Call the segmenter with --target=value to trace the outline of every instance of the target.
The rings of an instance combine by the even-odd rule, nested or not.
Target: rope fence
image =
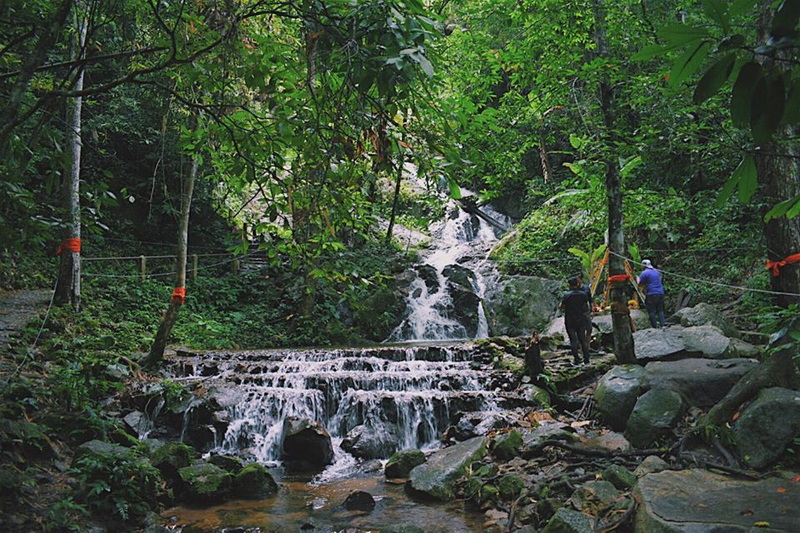
[[[132,274],[110,274],[82,272],[82,276],[89,277],[118,278],[129,278],[138,277],[143,281],[148,278],[175,276],[178,272],[174,271],[161,272],[154,269],[150,260],[176,260],[178,255],[139,255],[131,256],[82,257],[81,262],[132,261],[137,264],[137,272]],[[199,272],[205,271],[225,265],[230,264],[231,271],[235,276],[240,273],[243,261],[258,255],[263,251],[256,251],[246,254],[217,253],[197,254],[191,254],[187,256],[187,273],[191,282],[195,282]],[[200,266],[200,258],[209,258],[212,257],[226,257],[227,259],[209,264]]]

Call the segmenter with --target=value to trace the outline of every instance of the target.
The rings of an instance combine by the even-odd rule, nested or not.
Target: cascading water
[[[372,455],[387,457],[399,449],[426,449],[436,445],[445,429],[453,423],[455,413],[492,411],[497,408],[492,375],[475,368],[472,345],[454,344],[421,346],[385,346],[373,348],[319,349],[204,354],[191,365],[190,375],[182,379],[204,379],[205,385],[214,387],[217,400],[227,411],[229,424],[217,452],[236,453],[245,450],[254,459],[264,463],[280,462],[283,421],[291,416],[321,422],[337,444],[356,428],[364,427],[376,444],[369,449]],[[201,377],[209,374],[208,367],[216,373],[213,380]]]
[[[408,287],[407,316],[388,338],[387,342],[437,340],[456,340],[488,337],[489,330],[482,301],[486,287],[487,272],[493,271],[493,267],[486,259],[489,249],[497,240],[496,230],[501,231],[507,223],[504,217],[487,208],[479,212],[475,208],[472,213],[461,208],[454,200],[448,206],[448,218],[433,227],[431,248],[415,268],[416,276]],[[490,224],[487,219],[493,220],[495,224]]]

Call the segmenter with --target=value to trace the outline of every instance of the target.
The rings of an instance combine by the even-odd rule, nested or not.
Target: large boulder
[[[366,459],[381,459],[390,455],[397,448],[397,436],[393,427],[387,424],[374,423],[369,425],[363,425],[357,426],[348,432],[347,436],[343,440],[341,444],[342,449],[357,458]]]
[[[676,321],[685,327],[708,325],[717,326],[726,336],[733,337],[738,336],[737,331],[720,311],[712,305],[707,303],[700,303],[693,307],[686,307],[679,310],[671,317],[671,321]]]
[[[226,501],[230,495],[233,477],[230,473],[215,465],[208,463],[198,463],[178,470],[182,482],[178,488],[178,497],[183,501],[191,504],[210,505]]]
[[[679,392],[686,400],[689,406],[698,407],[708,407],[712,406],[722,399],[736,382],[749,371],[757,366],[758,362],[751,359],[736,358],[723,360],[701,359],[685,359],[677,361],[652,362],[645,365],[647,389],[658,387],[670,389]]]
[[[392,455],[385,465],[385,476],[388,478],[407,478],[411,470],[417,466],[423,464],[426,460],[425,454],[419,450],[403,450]]]
[[[475,292],[476,277],[474,272],[460,265],[454,264],[445,267],[442,272],[445,279],[445,287],[452,303],[452,313],[454,318],[463,325],[469,337],[475,337],[478,330],[479,323],[481,299]]]
[[[629,416],[639,396],[646,390],[645,381],[646,371],[639,365],[620,365],[614,367],[599,380],[594,397],[599,414],[610,427],[617,431],[622,431],[625,427]]]
[[[638,532],[657,533],[747,533],[756,531],[795,532],[800,521],[800,484],[791,481],[793,474],[788,474],[786,479],[774,477],[757,481],[746,481],[713,473],[700,469],[678,471],[667,471],[646,475],[639,480],[634,490],[640,503],[636,512],[634,530]]]
[[[776,387],[762,390],[753,402],[743,410],[733,429],[737,452],[752,467],[758,469],[766,468],[777,461],[800,434],[800,391]]]
[[[653,361],[682,359],[695,357],[713,359],[721,359],[745,356],[751,356],[760,352],[757,348],[744,341],[727,337],[720,328],[712,325],[703,325],[690,327],[674,326],[662,329],[647,329],[638,331],[633,334],[636,359],[643,363]]]
[[[233,491],[236,496],[243,499],[261,499],[278,493],[278,486],[269,470],[263,465],[259,463],[251,463],[240,470],[233,478]]]
[[[486,290],[483,303],[491,335],[525,336],[534,331],[543,331],[556,315],[563,287],[560,282],[536,277],[515,275],[517,276],[503,276]]]
[[[330,435],[319,422],[297,417],[289,417],[284,420],[282,436],[282,445],[283,459],[289,463],[296,469],[318,469],[333,463],[334,453]]]
[[[647,392],[638,399],[628,419],[625,435],[632,445],[639,448],[644,448],[652,444],[660,437],[666,434],[673,427],[683,414],[685,406],[681,395],[673,390],[658,388]]]
[[[455,494],[455,485],[458,480],[472,464],[486,456],[488,440],[484,437],[476,437],[438,451],[432,454],[425,463],[413,468],[409,474],[409,478],[406,484],[406,489],[411,495],[443,501],[451,500]]]

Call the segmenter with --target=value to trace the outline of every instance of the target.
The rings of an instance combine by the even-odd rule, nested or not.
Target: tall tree
[[[67,214],[66,235],[59,248],[61,259],[57,287],[54,298],[55,303],[61,305],[70,303],[75,311],[79,311],[81,300],[81,264],[80,260],[81,244],[81,216],[80,193],[82,143],[81,130],[82,99],[81,94],[84,83],[84,70],[81,60],[85,57],[88,17],[79,6],[74,11],[75,37],[73,43],[71,60],[75,66],[75,81],[72,88],[77,95],[68,98],[66,123],[67,165],[64,174],[65,205]]]
[[[181,206],[177,236],[177,251],[175,284],[168,308],[163,317],[156,334],[155,338],[145,362],[146,366],[155,367],[161,363],[168,340],[185,300],[186,294],[186,264],[188,252],[188,245],[189,223],[193,195],[200,162],[200,155],[194,155],[191,159],[189,170],[183,181],[181,189]]]

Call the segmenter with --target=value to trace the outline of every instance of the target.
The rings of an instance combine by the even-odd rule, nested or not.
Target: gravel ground
[[[30,320],[46,309],[53,293],[48,290],[24,290],[0,293],[0,352],[6,352],[11,344],[16,333]]]

